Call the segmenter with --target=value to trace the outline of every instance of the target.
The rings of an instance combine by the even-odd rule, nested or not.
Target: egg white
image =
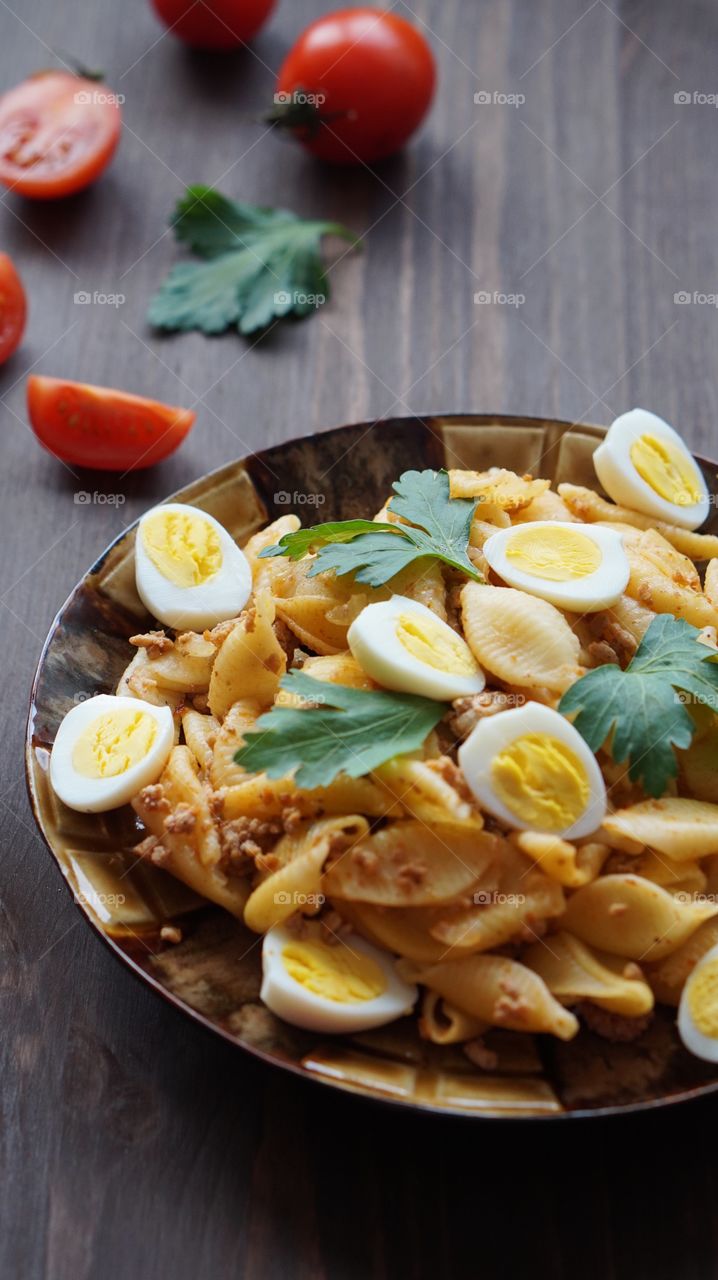
[[[600,827],[606,812],[606,794],[604,780],[596,758],[578,732],[568,720],[552,708],[533,702],[529,702],[524,706],[503,711],[480,720],[458,751],[458,760],[467,783],[480,805],[508,827],[523,830],[537,828],[521,819],[508,808],[494,791],[491,779],[491,766],[494,758],[516,739],[528,734],[540,734],[557,739],[573,752],[585,769],[589,788],[588,802],[583,812],[572,825],[550,834],[570,839],[590,834]]]
[[[430,666],[409,652],[395,635],[399,618],[406,615],[429,620],[432,625],[444,629],[452,640],[459,638],[451,628],[425,605],[396,594],[391,599],[366,606],[350,626],[348,633],[348,644],[355,659],[366,673],[383,687],[400,692],[415,694],[442,701],[481,692],[485,685],[485,676],[480,667],[473,676],[455,673]]]
[[[203,630],[238,615],[248,601],[252,586],[251,568],[246,557],[223,526],[207,513],[185,504],[173,503],[150,509],[139,521],[135,546],[135,574],[138,594],[148,611],[163,624],[178,630]],[[222,564],[218,571],[207,581],[191,587],[183,587],[173,583],[161,573],[151,560],[143,544],[142,532],[145,522],[159,512],[199,515],[213,527],[220,541]]]
[[[718,957],[718,945],[715,945],[698,961],[684,985],[679,1004],[677,1023],[679,1034],[686,1048],[697,1057],[710,1062],[718,1062],[718,1038],[707,1036],[697,1028],[693,1020],[689,1003],[688,994],[692,979],[699,973],[702,966]]]
[[[615,502],[686,529],[696,529],[706,520],[710,509],[710,500],[706,483],[692,455],[678,433],[667,423],[655,414],[640,408],[636,408],[615,419],[602,442],[593,454],[594,467],[599,480],[605,490]],[[647,433],[679,449],[694,467],[701,496],[696,504],[680,505],[661,497],[638,473],[629,454],[635,441]]]
[[[94,813],[110,810],[129,802],[142,788],[155,782],[162,772],[174,743],[174,724],[171,709],[166,706],[156,706],[142,700],[124,696],[98,695],[78,704],[67,713],[60,724],[51,753],[50,764],[50,781],[55,793],[64,804],[76,811]],[[134,765],[117,777],[93,778],[84,776],[74,768],[73,754],[77,741],[92,723],[107,712],[123,708],[146,713],[156,722],[155,738],[148,753]]]
[[[370,1000],[348,1003],[343,1003],[328,999],[306,989],[289,974],[282,960],[282,952],[287,945],[297,940],[297,936],[282,924],[270,929],[264,937],[262,951],[262,965],[263,975],[260,998],[274,1014],[290,1024],[309,1030],[329,1034],[360,1031],[386,1024],[410,1012],[418,996],[417,988],[403,981],[396,971],[395,957],[353,934],[344,936],[336,947],[346,946],[369,957],[381,968],[386,983],[385,990],[378,996]]]
[[[483,552],[491,568],[509,585],[544,599],[562,609],[574,612],[587,613],[601,610],[614,604],[624,592],[630,576],[630,568],[623,544],[622,536],[618,531],[591,525],[548,520],[534,522],[500,530],[490,536],[484,545]],[[516,567],[506,554],[512,540],[517,534],[548,527],[578,530],[598,547],[602,560],[595,571],[581,578],[558,582],[548,580]]]

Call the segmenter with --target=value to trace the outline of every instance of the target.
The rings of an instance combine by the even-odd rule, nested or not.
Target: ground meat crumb
[[[600,1007],[588,1001],[583,1001],[574,1010],[582,1019],[588,1028],[600,1037],[615,1043],[625,1043],[635,1040],[647,1030],[653,1018],[652,1011],[639,1017],[624,1017]]]
[[[203,631],[203,638],[214,645],[219,648],[237,624],[237,619],[235,618],[218,623],[213,629]]]
[[[398,871],[396,877],[398,885],[410,887],[418,886],[424,883],[427,875],[428,869],[425,863],[417,862],[404,864]]]
[[[188,804],[181,802],[176,807],[167,817],[165,821],[165,830],[171,834],[190,834],[196,826],[197,818],[195,810]]]
[[[303,819],[301,811],[297,806],[290,806],[284,810],[282,817],[282,823],[284,831],[288,834],[291,834],[299,828]]]
[[[160,937],[163,941],[174,944],[180,943],[183,937],[181,929],[179,927],[171,925],[165,925],[160,931]]]
[[[281,834],[282,828],[280,820],[266,820],[258,818],[242,817],[224,822],[220,828],[220,839],[223,855],[230,863],[235,864],[247,858],[256,859],[270,850]]]
[[[376,871],[379,862],[379,858],[376,852],[369,848],[358,847],[350,854],[352,863],[363,871],[371,875]]]
[[[174,647],[174,642],[165,632],[156,630],[130,637],[130,644],[138,648],[143,648],[147,650],[149,659],[157,658]]]
[[[151,859],[155,851],[160,845],[159,838],[150,834],[133,849],[133,853],[141,858]]]
[[[463,800],[473,805],[475,801],[475,797],[468,786],[461,768],[449,758],[443,758],[430,763],[433,770],[456,791]]]
[[[495,1071],[498,1065],[498,1054],[487,1047],[481,1037],[477,1037],[463,1044],[463,1052],[473,1064],[486,1071]]]
[[[447,722],[451,730],[457,738],[462,740],[469,736],[479,720],[507,709],[508,702],[505,694],[497,690],[484,690],[483,692],[453,700],[452,710],[447,717]]]
[[[603,640],[593,641],[588,645],[587,652],[596,666],[605,665],[620,665],[619,656],[609,643]]]
[[[148,812],[165,813],[169,813],[171,809],[170,803],[165,796],[162,784],[153,784],[143,788],[139,794],[139,800],[141,804]]]

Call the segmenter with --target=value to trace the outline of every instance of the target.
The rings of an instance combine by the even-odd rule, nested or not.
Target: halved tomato
[[[37,375],[28,377],[27,398],[30,422],[39,441],[54,455],[67,463],[94,469],[125,472],[149,467],[169,456],[185,438],[194,423],[196,415],[193,411],[167,405],[123,391]]]
[[[21,340],[25,326],[27,312],[26,295],[20,278],[8,254],[0,253],[0,364],[4,363],[16,350]]]
[[[50,199],[75,193],[93,182],[104,170],[116,149],[121,130],[121,114],[118,97],[100,83],[62,71],[47,71],[30,78],[0,97],[0,183],[26,197]]]

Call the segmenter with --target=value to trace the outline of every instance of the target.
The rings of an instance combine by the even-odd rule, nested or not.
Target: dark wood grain
[[[0,371],[0,592],[4,666],[0,944],[2,958],[0,1275],[55,1280],[246,1277],[250,1280],[333,1280],[522,1275],[703,1279],[718,1274],[718,1186],[709,1136],[717,1108],[710,1104],[601,1124],[468,1124],[402,1116],[281,1077],[200,1032],[130,979],[81,920],[34,829],[23,790],[22,739],[29,682],[52,614],[105,543],[149,504],[202,472],[249,450],[342,422],[411,411],[502,411],[601,421],[639,402],[664,414],[703,452],[717,456],[715,359],[718,313],[709,303],[674,304],[674,293],[718,291],[718,131],[712,106],[675,104],[676,91],[714,93],[718,13],[708,0],[678,6],[671,0],[541,0],[415,0],[415,16],[428,28],[440,67],[440,90],[430,121],[407,154],[373,173],[327,172],[247,120],[271,92],[273,73],[298,29],[328,6],[317,0],[286,0],[252,52],[218,61],[190,54],[159,32],[145,0],[1,0],[0,88],[49,63],[53,46],[106,69],[110,86],[126,95],[124,140],[112,169],[96,188],[59,206],[31,206],[9,194],[0,199],[0,246],[14,255],[29,290],[31,315],[24,348]],[[165,223],[184,181],[216,182],[229,194],[343,220],[366,237],[362,254],[337,252],[333,300],[318,316],[253,347],[236,337],[159,339],[144,324],[147,297],[177,255]],[[198,409],[198,425],[180,453],[161,467],[128,481],[68,473],[37,447],[25,422],[24,380],[29,368],[150,393]],[[125,294],[121,307],[75,304],[80,290]],[[523,305],[474,304],[476,292],[524,294]],[[476,104],[475,92],[524,94],[523,105]],[[74,503],[79,490],[113,496],[113,503]]]

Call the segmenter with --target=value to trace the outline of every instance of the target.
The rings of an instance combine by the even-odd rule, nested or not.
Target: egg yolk
[[[215,528],[198,513],[159,511],[147,519],[142,526],[142,537],[145,550],[153,565],[164,577],[177,586],[187,588],[202,584],[216,574],[222,565],[222,555],[219,535]]]
[[[632,444],[630,452],[631,460],[639,475],[660,497],[677,505],[684,506],[694,505],[700,501],[702,494],[697,471],[692,461],[685,452],[671,442],[659,439],[650,435],[643,435]]]
[[[714,958],[699,968],[691,979],[688,989],[688,1002],[692,1019],[698,1031],[711,1038],[718,1038],[718,958]]]
[[[446,625],[441,620],[408,614],[398,616],[395,629],[396,638],[406,651],[422,663],[435,669],[468,676],[477,675],[478,666],[467,644]]]
[[[563,582],[583,578],[595,572],[601,564],[601,551],[592,539],[568,525],[564,528],[550,527],[533,530],[530,524],[518,531],[507,541],[506,558],[518,569],[539,578],[556,582]]]
[[[579,759],[561,740],[538,734],[528,734],[515,739],[496,755],[491,764],[491,781],[495,794],[511,813],[530,826],[540,830],[554,832],[569,828],[585,812],[590,796],[590,789],[585,769]]]
[[[299,940],[286,945],[282,953],[282,961],[290,977],[307,990],[325,999],[339,1003],[357,1003],[373,999],[382,994],[386,986],[383,972],[372,958],[341,945],[331,946],[321,942]]]
[[[73,750],[72,761],[74,769],[84,777],[98,779],[115,777],[124,773],[143,759],[151,749],[157,733],[156,720],[145,711],[121,708],[103,714],[90,724],[79,737]]]

